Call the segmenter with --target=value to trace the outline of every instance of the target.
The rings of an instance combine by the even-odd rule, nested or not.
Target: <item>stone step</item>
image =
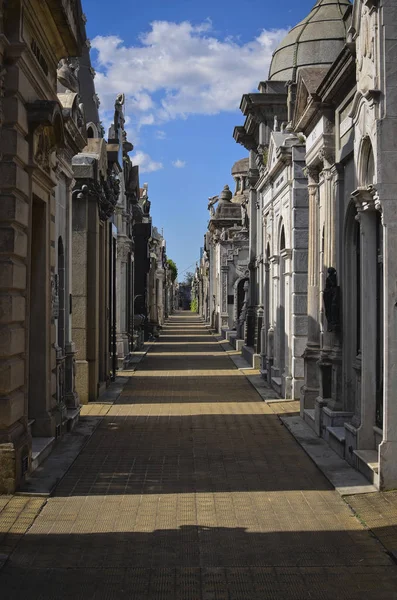
[[[273,388],[277,393],[280,397],[281,396],[282,388],[282,378],[280,377],[272,377],[271,382],[271,384]]]
[[[79,419],[81,408],[82,407],[77,407],[79,408],[69,409],[67,410],[66,423],[66,430],[69,432],[73,430],[75,426]]]
[[[31,472],[37,469],[40,464],[46,459],[51,452],[54,446],[56,439],[55,437],[32,437],[32,453]]]
[[[315,432],[315,409],[305,409],[304,412],[304,420]]]
[[[342,458],[344,458],[345,450],[345,427],[332,427],[327,427],[328,437],[328,442],[331,448]]]
[[[242,350],[244,346],[244,340],[236,338],[233,343],[234,348],[239,352],[242,352]]]
[[[377,450],[354,450],[354,454],[357,458],[358,463],[357,466],[358,470],[371,482],[378,487],[379,485],[379,459]]]
[[[234,343],[233,345],[234,340],[237,338],[237,332],[232,330],[228,330],[226,334],[226,338],[233,347]]]
[[[267,381],[268,375],[267,369],[260,369],[260,373],[262,378],[266,381]]]

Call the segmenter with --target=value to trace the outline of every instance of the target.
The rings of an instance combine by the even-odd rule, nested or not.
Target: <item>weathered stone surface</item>
[[[14,423],[23,418],[25,410],[25,397],[23,391],[12,394],[7,397],[2,396],[0,399],[0,428],[6,428],[11,427]],[[1,381],[1,369],[0,371],[0,383]]]
[[[15,463],[16,459],[14,447],[12,443],[7,443],[5,444],[0,444],[0,493],[11,494],[15,491],[16,483],[16,465]]]
[[[3,324],[13,322],[20,322],[24,321],[25,317],[25,307],[26,301],[24,297],[15,295],[0,295],[0,324]]]
[[[23,327],[16,325],[6,326],[0,327],[0,357],[5,357],[20,354],[25,351],[25,330]]]
[[[25,382],[24,380],[25,372],[25,361],[21,358],[13,358],[6,361],[2,361],[0,364],[0,395],[5,395],[23,386]]]
[[[23,290],[26,285],[26,265],[19,262],[11,258],[5,259],[0,259],[0,287],[7,289],[16,289]]]
[[[22,258],[26,258],[27,254],[27,244],[28,242],[26,232],[11,225],[7,227],[0,227],[0,253],[2,254],[9,253],[15,255]]]
[[[29,219],[29,207],[27,202],[18,196],[14,196],[2,195],[0,205],[0,221],[5,223],[6,222],[15,221],[22,225],[27,228]]]

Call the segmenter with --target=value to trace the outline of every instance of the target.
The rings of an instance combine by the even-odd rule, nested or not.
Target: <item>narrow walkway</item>
[[[397,600],[397,568],[378,541],[369,534],[260,397],[200,321],[188,313],[180,313],[170,319],[158,343],[154,345],[65,478],[14,551],[0,575],[1,599],[56,599],[217,600],[336,600]]]

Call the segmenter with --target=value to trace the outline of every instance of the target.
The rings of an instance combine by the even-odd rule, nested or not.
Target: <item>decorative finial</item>
[[[220,201],[226,202],[230,202],[233,196],[233,195],[228,185],[225,185],[224,189],[223,190],[220,195]]]

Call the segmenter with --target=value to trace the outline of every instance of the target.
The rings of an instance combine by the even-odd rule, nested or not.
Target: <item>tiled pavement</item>
[[[269,405],[264,402],[199,320],[185,312],[171,318],[159,342],[155,344],[74,464],[0,573],[0,597],[6,599],[72,599],[203,600],[397,600],[397,568],[380,543],[367,531],[287,431]]]

